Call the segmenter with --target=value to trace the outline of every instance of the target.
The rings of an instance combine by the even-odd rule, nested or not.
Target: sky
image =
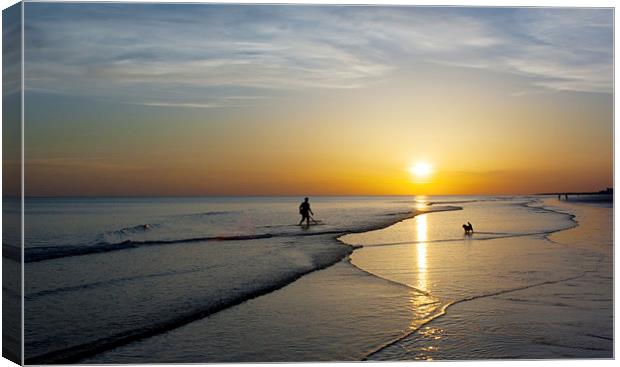
[[[510,194],[567,191],[597,191],[613,185],[613,14],[612,9],[314,6],[25,3],[25,136],[26,194],[31,196],[236,195],[325,195]],[[421,175],[411,168],[421,162],[431,169]]]

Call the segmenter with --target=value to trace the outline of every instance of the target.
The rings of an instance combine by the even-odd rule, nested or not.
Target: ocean
[[[283,361],[541,358],[611,358],[613,354],[613,204],[561,201],[549,196],[486,196],[400,197],[310,197],[317,225],[299,227],[299,197],[70,198],[26,198],[25,206],[25,363],[115,363]],[[470,220],[475,233],[466,236],[461,225]]]

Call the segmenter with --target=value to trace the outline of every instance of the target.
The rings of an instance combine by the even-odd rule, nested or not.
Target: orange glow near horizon
[[[476,130],[478,134],[456,131],[449,134],[451,117],[418,125],[408,125],[409,115],[401,110],[401,118],[395,111],[375,117],[362,106],[346,115],[325,103],[320,114],[309,112],[292,123],[284,116],[272,121],[258,111],[253,124],[205,124],[199,115],[174,130],[163,129],[169,118],[149,122],[133,121],[127,126],[153,124],[160,128],[123,131],[104,130],[100,132],[81,131],[81,125],[73,129],[65,129],[50,122],[48,129],[26,130],[26,158],[26,195],[55,196],[109,195],[113,196],[152,195],[383,195],[526,194],[565,191],[597,191],[613,185],[613,143],[610,124],[598,130],[577,123],[596,115],[595,110],[584,113],[569,109],[556,119],[563,121],[573,119],[572,127],[553,128],[538,117],[521,111],[511,119],[511,109],[504,111],[505,126],[495,126],[488,121],[501,118],[487,110],[488,119],[469,124],[468,130]],[[411,174],[412,157],[428,156],[426,165],[417,166],[414,159],[412,170],[421,176]],[[540,121],[540,125],[523,126],[520,119]],[[415,141],[421,130],[427,138]],[[599,114],[599,122],[607,116]],[[381,121],[390,121],[389,128]]]
[[[203,169],[181,166],[141,166],[139,162],[135,168],[121,164],[89,162],[78,165],[52,162],[48,164],[26,163],[26,194],[31,195],[121,195],[313,195],[406,195],[495,194],[528,194],[564,191],[596,191],[612,186],[612,164],[574,169],[563,169],[461,170],[444,170],[434,173],[432,180],[412,178],[408,171],[395,167],[391,169],[371,166],[367,169],[351,165],[347,168],[338,169],[338,165],[320,167],[311,161],[305,168],[292,168],[263,165],[258,165],[253,169],[237,169],[222,167],[214,167],[202,162]]]
[[[611,106],[604,97],[590,100],[556,96],[546,103],[540,98],[500,98],[497,90],[506,86],[488,85],[489,91],[474,83],[459,87],[456,78],[453,93],[459,96],[446,110],[444,97],[434,80],[425,85],[422,78],[416,83],[383,88],[381,93],[344,92],[334,95],[312,95],[288,104],[279,101],[278,108],[261,107],[224,110],[191,110],[157,114],[136,111],[116,118],[124,123],[109,129],[100,128],[109,118],[88,114],[88,119],[101,119],[88,125],[78,118],[48,114],[43,124],[26,123],[26,194],[31,195],[154,195],[389,195],[524,194],[565,191],[598,191],[613,184],[613,143]],[[410,99],[416,93],[424,95],[424,100]]]

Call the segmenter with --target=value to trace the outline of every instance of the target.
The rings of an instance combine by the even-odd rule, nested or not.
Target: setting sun
[[[429,163],[423,162],[419,162],[409,168],[409,172],[417,178],[428,178],[433,172],[433,168]]]

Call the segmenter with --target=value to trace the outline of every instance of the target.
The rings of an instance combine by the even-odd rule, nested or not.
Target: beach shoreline
[[[446,324],[441,319],[445,317],[450,319],[450,314],[449,310],[462,304],[474,301],[488,299],[506,298],[510,299],[510,294],[520,294],[535,293],[537,288],[561,288],[563,284],[574,282],[587,282],[586,278],[593,272],[601,271],[598,265],[602,258],[597,257],[600,255],[590,255],[592,258],[590,268],[580,270],[561,276],[557,275],[551,279],[546,279],[536,282],[514,287],[509,287],[505,289],[497,289],[490,292],[469,295],[461,298],[454,298],[442,296],[432,292],[430,293],[446,301],[437,315],[425,322],[417,328],[370,353],[365,359],[372,360],[410,360],[398,355],[398,350],[416,348],[420,349],[422,355],[426,354],[426,357],[421,359],[456,359],[449,352],[445,354],[436,346],[427,346],[427,350],[419,346],[425,343],[428,345],[440,345],[441,343],[428,339],[420,341],[425,338],[416,334],[422,328],[433,330],[433,333],[437,333],[439,329],[435,329],[433,325],[441,325]],[[562,244],[559,238],[566,239],[568,235],[564,234],[577,230],[584,231],[587,233],[592,231],[592,222],[588,222],[589,228],[580,227],[580,220],[587,222],[589,218],[584,218],[582,213],[573,214],[569,211],[576,209],[570,205],[580,205],[580,203],[562,203],[562,207],[558,208],[553,206],[552,198],[540,198],[541,206],[534,208],[569,216],[574,225],[540,234],[542,240],[547,242],[556,246]],[[527,352],[524,356],[517,354],[525,352],[520,351],[511,356],[502,357],[499,355],[495,357],[491,354],[485,357],[490,359],[499,358],[508,358],[513,359],[524,358],[528,358]],[[544,351],[536,350],[540,354],[539,359],[554,358],[559,356],[555,352],[551,352],[545,357]],[[597,357],[605,356],[606,349],[601,349],[603,354],[599,353],[597,348],[593,348],[594,352],[588,354]],[[512,237],[508,239],[496,238],[489,240],[492,242],[510,241],[514,243],[513,247],[517,244]],[[481,359],[476,357],[459,354],[458,360]],[[364,269],[364,262],[360,263],[354,260],[352,262],[354,265]],[[374,274],[392,281],[399,282],[391,278],[380,273]],[[460,310],[458,310],[455,317],[460,318],[464,317]],[[592,324],[596,328],[600,328],[596,319]],[[592,287],[591,283],[584,286],[584,291]],[[479,308],[476,312],[489,312],[483,308]],[[590,250],[598,244],[591,243],[588,247]],[[535,237],[535,234],[526,234],[522,237]],[[571,238],[571,240],[582,245],[579,240]],[[598,301],[594,300],[590,303],[596,305]],[[604,297],[605,291],[601,291],[601,297]],[[603,307],[609,309],[609,305],[605,306],[603,301]],[[604,341],[608,337],[599,337]],[[553,302],[548,308],[553,308]],[[364,270],[374,273],[367,268]],[[561,308],[554,312],[561,312]],[[503,343],[498,340],[500,346]],[[609,357],[614,355],[612,354],[606,356]],[[597,221],[596,225],[601,225]],[[353,255],[359,255],[359,252]],[[603,270],[603,278],[605,273]],[[413,341],[417,341],[417,345]],[[523,343],[531,343],[525,341]],[[430,353],[428,351],[434,351]]]
[[[269,294],[282,288],[311,273],[330,267],[347,258],[356,248],[337,240],[337,238],[345,234],[364,232],[385,228],[404,220],[412,218],[425,211],[414,211],[408,212],[397,212],[386,214],[384,220],[378,221],[370,225],[360,226],[354,230],[342,231],[332,231],[313,233],[301,233],[297,236],[312,238],[322,242],[330,241],[333,245],[330,251],[322,251],[312,257],[313,264],[310,268],[294,271],[269,283],[264,286],[248,290],[234,297],[223,299],[189,314],[170,319],[166,322],[146,326],[142,328],[109,336],[26,358],[26,363],[31,364],[56,363],[75,363],[87,358],[123,345],[151,337],[170,331],[230,308],[237,306],[249,300]],[[104,255],[111,252],[106,249],[100,252],[86,248],[87,254]],[[55,257],[43,259],[32,259],[34,263],[49,261],[54,261]],[[252,240],[262,239],[267,240],[273,236],[255,236],[247,239]],[[153,246],[164,246],[175,241],[164,241],[160,244],[156,242]],[[127,248],[122,248],[111,250],[115,253],[121,250],[132,250],[130,243]],[[82,255],[87,255],[82,253],[66,255],[77,259]],[[229,241],[247,240],[241,239],[237,236]],[[194,240],[190,243],[198,243],[202,241]],[[439,212],[446,208],[437,208]]]
[[[538,238],[551,244],[548,238],[575,226],[574,217],[543,207],[522,205],[517,200],[513,210],[524,210],[536,216],[552,215],[566,220],[559,228],[537,233],[515,233],[489,232],[481,228],[479,240],[468,243],[467,238],[434,242],[432,236],[421,242],[416,239],[386,244],[374,243],[368,245],[344,242],[342,237],[353,235],[363,236],[377,232],[393,233],[403,228],[420,228],[420,218],[430,221],[453,219],[445,224],[428,226],[429,230],[455,227],[455,221],[469,215],[459,207],[431,203],[430,210],[399,211],[384,213],[379,219],[348,231],[306,232],[290,239],[292,248],[320,247],[311,253],[311,262],[291,272],[286,277],[276,276],[265,288],[256,283],[231,297],[210,305],[204,304],[188,315],[162,323],[153,324],[120,337],[116,334],[98,340],[37,356],[35,362],[46,363],[74,362],[87,363],[141,363],[145,354],[160,361],[197,363],[206,361],[213,362],[375,360],[404,358],[393,355],[394,347],[406,344],[417,338],[446,315],[451,319],[449,308],[480,299],[474,294],[457,299],[383,275],[357,263],[356,258],[368,251],[381,251],[389,254],[395,248],[410,246],[428,246],[429,256],[435,250],[453,246],[472,249],[496,243],[511,247],[527,238]],[[235,336],[268,331],[270,338],[262,348],[277,348],[273,355],[258,350],[259,345],[235,346]],[[484,293],[482,298],[496,298],[502,295],[548,285],[555,282],[530,282]],[[339,350],[323,340],[332,340],[331,344],[346,339],[357,340],[347,349]],[[284,319],[291,328],[311,330],[299,336],[279,329]],[[220,330],[218,336],[230,341],[231,345],[213,345],[213,330]],[[177,351],[161,351],[160,343],[174,343],[182,347]],[[244,246],[245,241],[228,241],[226,246]],[[94,256],[120,256],[123,251],[115,251]],[[269,242],[273,237],[250,241],[257,244]],[[199,243],[188,243],[186,247],[205,248]],[[391,320],[390,327],[382,330],[380,324]],[[372,310],[360,310],[358,305],[371,305]],[[488,205],[465,200],[464,205]],[[128,251],[146,251],[148,246]],[[563,282],[573,278],[568,276],[556,281]],[[160,246],[172,252],[174,246]],[[443,211],[441,216],[426,216]],[[217,348],[225,348],[226,352],[218,353]],[[326,313],[317,313],[316,309],[324,309]],[[72,262],[80,257],[68,257]],[[246,320],[246,326],[236,320]],[[285,335],[276,335],[276,330]]]

